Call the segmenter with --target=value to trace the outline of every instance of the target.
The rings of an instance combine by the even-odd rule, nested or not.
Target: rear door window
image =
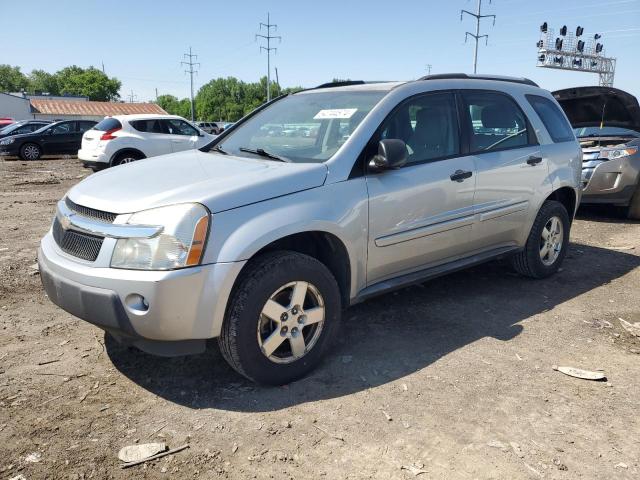
[[[158,134],[167,133],[166,129],[163,126],[163,121],[158,119],[147,119],[143,120],[136,120],[130,122],[133,128],[139,132],[152,133]]]
[[[533,134],[530,130],[526,117],[515,101],[503,94],[495,92],[481,92],[475,91],[462,93],[465,104],[465,110],[470,131],[470,153],[477,153],[523,147],[535,143]]]
[[[94,127],[95,123],[94,122],[84,121],[79,121],[78,124],[78,132],[83,133],[89,130]]]
[[[566,142],[576,140],[570,125],[558,106],[551,100],[541,96],[535,95],[526,95],[527,99],[540,118],[554,143]]]

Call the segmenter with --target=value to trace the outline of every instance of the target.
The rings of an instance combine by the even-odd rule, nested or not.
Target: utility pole
[[[431,64],[427,64],[426,67],[428,76],[429,75],[431,75],[432,66]]]
[[[155,91],[155,99],[157,103],[158,100],[158,89],[156,86]]]
[[[190,89],[191,111],[191,122],[195,121],[194,99],[193,78],[194,73],[197,73],[197,68],[201,67],[199,62],[194,62],[194,59],[197,59],[197,55],[193,54],[190,46],[189,49],[189,53],[185,53],[184,57],[188,61],[182,61],[181,64],[189,67],[185,72],[190,74]]]
[[[475,13],[465,10],[461,10],[460,18],[462,22],[464,12],[465,13],[476,18],[476,29],[475,34],[471,33],[467,31],[465,37],[465,44],[469,36],[473,37],[475,39],[474,60],[474,64],[473,73],[476,74],[477,72],[477,64],[478,52],[479,40],[484,37],[488,45],[488,34],[480,35],[480,23],[483,18],[493,17],[493,26],[495,23],[496,15],[482,15],[482,0],[477,0],[477,12]],[[491,3],[491,0],[488,1]]]
[[[278,87],[278,92],[280,95],[281,89],[279,82],[278,71],[277,67],[276,66],[275,68],[276,80],[276,84]]]
[[[270,43],[272,39],[277,39],[281,42],[281,36],[271,35],[271,29],[277,30],[277,24],[270,24],[270,15],[268,12],[267,17],[267,23],[260,23],[259,26],[260,32],[264,26],[266,30],[266,35],[262,34],[256,34],[256,41],[258,37],[266,39],[267,43],[266,47],[260,45],[260,51],[267,51],[267,102],[271,101],[270,84],[271,84],[270,77],[270,57],[271,51],[277,51],[277,48],[271,47]]]
[[[137,100],[137,94],[136,96],[131,88],[130,94],[128,95],[129,103],[133,103],[136,98]]]

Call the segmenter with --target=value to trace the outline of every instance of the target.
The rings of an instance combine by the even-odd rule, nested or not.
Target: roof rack
[[[490,75],[470,75],[463,73],[452,73],[450,74],[437,74],[425,76],[418,79],[419,80],[436,80],[457,79],[480,80],[488,80],[501,81],[522,84],[538,87],[540,86],[528,78],[508,77],[509,76]]]
[[[355,85],[361,85],[366,83],[362,80],[346,80],[344,81],[337,81],[324,83],[314,88],[317,89],[325,88],[340,87]]]

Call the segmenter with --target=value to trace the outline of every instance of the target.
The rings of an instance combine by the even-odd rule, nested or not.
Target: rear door
[[[384,123],[370,144],[365,160],[375,154],[379,139],[392,138],[403,140],[407,145],[409,155],[407,163],[403,168],[376,173],[370,172],[366,175],[369,197],[369,224],[367,281],[369,285],[393,277],[452,260],[465,255],[470,241],[473,221],[473,199],[476,181],[474,159],[462,152],[455,94],[446,92],[418,95],[400,104]]]
[[[172,148],[173,152],[177,152],[196,148],[197,142],[201,138],[199,132],[191,125],[185,121],[180,119],[167,119],[165,121],[171,141]]]
[[[129,121],[137,138],[136,143],[129,145],[142,151],[147,157],[151,157],[161,155],[168,154],[173,152],[172,143],[172,137],[168,132],[168,127],[165,119],[155,119],[145,119]]]
[[[548,171],[547,160],[525,114],[515,100],[505,93],[490,91],[474,90],[462,92],[463,104],[463,120],[467,134],[470,152],[476,164],[477,174],[474,207],[477,222],[474,226],[474,250],[480,250],[512,246],[519,241],[531,215],[535,215],[537,207],[535,199],[545,187]]]

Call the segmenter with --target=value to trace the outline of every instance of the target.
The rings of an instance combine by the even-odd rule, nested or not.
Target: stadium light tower
[[[537,51],[537,67],[593,73],[599,74],[599,85],[612,87],[614,82],[616,62],[616,58],[604,56],[604,45],[599,41],[603,36],[596,33],[592,38],[584,37],[584,29],[581,25],[575,29],[575,33],[569,31],[566,25],[559,29],[558,34],[544,22],[540,27],[541,39],[536,43]]]

